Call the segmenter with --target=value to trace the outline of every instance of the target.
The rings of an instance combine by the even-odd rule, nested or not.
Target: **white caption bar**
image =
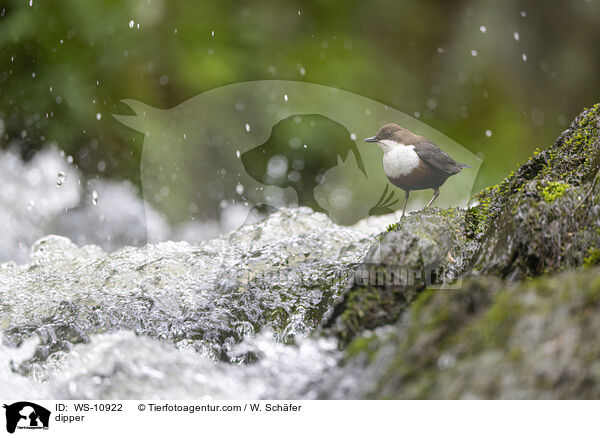
[[[367,435],[404,434],[467,435],[546,434],[551,435],[578,434],[598,434],[597,411],[600,405],[597,401],[346,401],[160,401],[27,401],[3,400],[5,416],[0,421],[17,435],[38,434],[30,430],[48,427],[43,434],[86,435],[124,434],[128,432],[191,434],[293,435],[298,434],[362,434]]]

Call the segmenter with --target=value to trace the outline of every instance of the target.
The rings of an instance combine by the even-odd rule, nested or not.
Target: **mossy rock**
[[[498,185],[484,190],[474,198],[479,203],[467,211],[466,218],[467,244],[465,268],[465,274],[492,274],[516,280],[583,264],[587,253],[600,245],[600,234],[597,229],[600,216],[597,175],[600,163],[600,103],[579,115],[567,130],[563,132],[551,147],[541,152],[537,152],[515,172]]]
[[[365,398],[428,398],[443,399],[468,398],[600,398],[600,344],[596,338],[600,326],[600,218],[600,103],[579,115],[567,130],[545,151],[537,152],[499,185],[487,188],[473,199],[477,203],[463,214],[457,211],[426,211],[412,215],[391,228],[380,238],[381,258],[358,269],[359,273],[383,271],[398,265],[425,270],[437,264],[443,283],[451,285],[461,278],[465,283],[458,289],[428,289],[424,286],[354,285],[346,293],[330,319],[329,326],[336,329],[344,347],[346,373],[360,377],[360,386],[368,387],[354,396]]]
[[[488,398],[550,398],[555,399],[578,398],[600,398],[600,344],[597,340],[597,333],[600,328],[600,267],[591,267],[538,278],[517,284],[490,277],[471,278],[461,290],[423,292],[394,328],[355,339],[346,349],[345,367],[348,372],[374,378],[360,381],[366,386],[372,386],[371,390],[362,394],[366,398],[427,399]]]
[[[436,285],[452,285],[457,279],[474,276],[493,275],[514,281],[572,267],[595,264],[600,257],[596,254],[600,248],[600,187],[597,178],[600,161],[600,103],[579,115],[567,130],[546,151],[538,151],[500,184],[486,189],[474,197],[476,204],[465,212],[454,209],[426,210],[412,214],[389,228],[374,246],[365,264],[358,268],[354,276],[376,278],[366,283],[353,282],[327,321],[326,327],[334,329],[344,345],[362,331],[395,322],[406,308],[430,283],[393,284],[376,280],[394,270],[420,271],[427,277],[433,271]]]
[[[359,332],[395,322],[403,311],[425,287],[445,285],[454,281],[458,270],[462,270],[461,255],[464,245],[464,211],[457,209],[442,210],[430,209],[411,214],[379,236],[378,240],[371,249],[364,263],[355,271],[353,280],[325,324],[326,329],[331,329],[345,344]]]
[[[600,215],[600,206],[598,202],[599,187],[595,185],[590,192],[590,186],[573,186],[563,183],[560,189],[552,187],[554,194],[548,194],[549,184],[554,182],[532,180],[524,182],[519,191],[505,202],[501,211],[490,226],[474,252],[466,269],[467,274],[486,275],[496,275],[513,280],[519,280],[549,272],[582,265],[589,251],[600,245],[600,234],[598,230],[598,222]]]

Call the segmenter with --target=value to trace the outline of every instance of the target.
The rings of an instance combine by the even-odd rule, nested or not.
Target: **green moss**
[[[411,310],[414,317],[418,318],[419,314],[421,310],[430,299],[437,291],[433,289],[424,289],[419,295],[411,305]]]
[[[472,350],[480,350],[486,348],[503,348],[516,322],[523,313],[523,309],[513,296],[508,292],[497,294],[492,305],[489,308],[481,317],[468,326],[451,340],[454,344],[469,343]]]
[[[595,306],[600,298],[600,277],[597,277],[591,284],[589,287],[587,294],[588,300],[587,298],[588,303],[592,303]]]
[[[386,232],[390,232],[398,230],[400,226],[400,223],[398,222],[391,224],[387,227]],[[380,239],[384,236],[383,235],[385,232],[379,235],[379,239]]]
[[[543,175],[556,178],[557,175],[564,179],[580,182],[585,181],[593,174],[597,171],[596,165],[598,158],[597,148],[600,135],[600,129],[597,123],[598,118],[600,114],[600,104],[596,104],[591,108],[584,111],[570,127],[568,133],[561,142],[559,141],[550,149],[549,160]]]
[[[436,214],[439,216],[449,219],[453,220],[462,218],[462,214],[458,208],[447,208],[445,209],[436,209]]]
[[[596,104],[593,108],[587,109],[579,115],[566,131],[546,150],[538,151],[527,161],[498,185],[487,188],[472,199],[479,203],[466,212],[466,251],[463,258],[467,260],[468,267],[474,271],[516,276],[520,274],[532,276],[570,266],[580,266],[589,246],[600,246],[595,239],[600,234],[593,218],[585,212],[588,208],[578,208],[579,200],[585,197],[590,188],[589,182],[595,180],[600,164],[600,104]],[[591,254],[587,256],[587,263],[592,264],[598,261]],[[598,204],[599,193],[589,197],[594,204]],[[553,238],[548,238],[548,226],[552,226],[554,233]],[[506,238],[508,232],[513,235],[513,239]],[[585,234],[578,233],[585,228]]]
[[[588,250],[587,255],[584,259],[584,265],[585,267],[589,267],[594,265],[598,263],[600,263],[600,249],[592,247],[591,246]]]
[[[562,182],[550,182],[544,186],[540,186],[540,194],[544,200],[548,203],[552,203],[558,198],[562,197],[569,187],[570,185],[566,183]]]
[[[506,354],[507,359],[511,361],[515,362],[519,360],[523,357],[523,353],[522,349],[515,347],[511,348],[510,348]]]
[[[467,237],[471,239],[482,235],[487,228],[490,216],[492,196],[488,194],[497,188],[495,187],[490,187],[483,191],[475,200],[479,202],[478,204],[467,211],[467,221],[466,225]]]
[[[369,286],[353,288],[349,294],[344,310],[341,314],[341,319],[345,327],[342,333],[342,340],[345,341],[351,338],[356,332],[364,330],[365,328],[372,328],[376,326],[378,322],[378,316],[381,316],[379,308],[392,305],[394,301],[388,301],[378,288]],[[388,320],[387,316],[384,321],[379,321],[383,324],[395,321],[392,315]]]
[[[413,304],[411,316],[380,337],[379,346],[385,345],[385,353],[380,353],[372,363],[376,368],[385,367],[370,398],[414,399],[419,398],[449,399],[470,397],[489,398],[512,398],[525,392],[535,392],[531,398],[545,398],[550,393],[556,398],[597,398],[597,388],[600,378],[594,366],[600,349],[597,339],[598,309],[600,301],[600,267],[563,272],[551,277],[539,277],[517,284],[498,281],[489,277],[474,278],[466,282],[461,291],[445,292],[426,291]],[[540,376],[538,359],[547,359],[556,377]],[[583,371],[565,375],[564,362],[570,362]],[[373,341],[360,344],[361,349],[369,351]],[[433,320],[441,320],[433,327]]]
[[[369,362],[373,362],[377,356],[378,346],[377,336],[370,334],[358,337],[351,342],[348,346],[345,351],[345,357],[347,360],[352,359],[361,354],[366,354],[367,358]]]

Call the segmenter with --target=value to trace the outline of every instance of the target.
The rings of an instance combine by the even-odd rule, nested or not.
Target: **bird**
[[[434,194],[426,207],[430,206],[439,195],[439,189],[449,177],[458,173],[463,169],[472,166],[462,163],[458,163],[429,139],[415,134],[391,122],[381,127],[376,135],[365,139],[364,142],[376,143],[383,149],[383,166],[384,172],[390,182],[397,187],[403,190],[405,194],[405,199],[401,219],[405,216],[406,209],[409,197],[411,191],[430,189],[434,189]]]

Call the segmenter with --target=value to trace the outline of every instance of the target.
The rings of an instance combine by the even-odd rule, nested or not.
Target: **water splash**
[[[61,187],[65,181],[66,180],[66,176],[65,172],[62,171],[58,173],[57,178],[56,185],[57,187]]]
[[[49,357],[70,350],[74,344],[89,342],[98,333],[120,330],[128,330],[195,350],[208,358],[235,363],[255,361],[258,349],[239,350],[235,345],[268,328],[277,342],[284,342],[315,329],[345,287],[349,272],[365,257],[372,239],[360,230],[334,225],[325,215],[302,208],[281,210],[265,220],[196,246],[185,242],[169,242],[137,248],[127,247],[108,255],[96,246],[78,247],[65,237],[49,236],[37,241],[32,248],[32,258],[30,264],[0,269],[0,305],[3,309],[0,322],[5,328],[5,344],[16,346],[35,333],[40,339],[40,345],[34,357],[20,364],[17,369],[23,374],[43,372]]]

